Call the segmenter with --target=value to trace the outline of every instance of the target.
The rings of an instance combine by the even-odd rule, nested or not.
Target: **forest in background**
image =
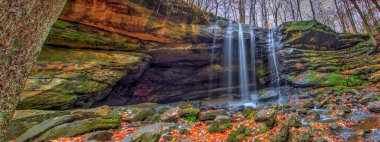
[[[265,27],[265,20],[273,27],[277,27],[282,23],[288,21],[300,21],[316,19],[318,21],[340,32],[353,34],[362,33],[366,31],[363,24],[367,24],[371,26],[378,25],[380,16],[379,14],[380,10],[380,6],[378,0],[185,0],[186,2],[191,3],[205,11],[212,13],[220,17],[239,22],[254,25],[258,27]]]

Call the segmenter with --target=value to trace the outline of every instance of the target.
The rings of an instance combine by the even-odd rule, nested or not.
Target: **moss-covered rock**
[[[17,110],[14,116],[8,129],[8,132],[6,137],[6,141],[9,141],[13,139],[17,138],[31,128],[37,125],[46,120],[64,115],[70,114],[68,113],[70,112],[62,111],[51,111],[33,110]]]
[[[127,51],[131,51],[142,50],[142,45],[135,39],[129,38],[119,34],[108,31],[101,30],[93,27],[67,21],[62,20],[58,20],[53,26],[47,39],[46,44],[50,45],[59,46],[63,46],[72,48],[93,49],[112,50]]]
[[[161,134],[159,133],[146,132],[137,137],[130,141],[133,142],[158,142],[160,140],[161,136]]]
[[[287,79],[290,83],[294,85],[305,86],[315,86],[319,87],[330,86],[357,86],[362,84],[362,82],[359,78],[355,76],[343,75],[335,73],[321,73],[313,71],[307,71],[299,74],[293,73],[287,77]]]
[[[34,140],[35,141],[43,141],[66,137],[78,136],[78,135],[97,130],[112,129],[118,127],[121,123],[121,118],[117,116],[113,116],[115,117],[103,118],[91,118],[64,124],[57,126],[49,130]]]
[[[226,140],[228,142],[235,142],[244,140],[244,139],[249,132],[250,131],[246,126],[242,125],[240,125],[236,126],[236,129],[231,132],[228,136]]]
[[[302,124],[299,116],[295,114],[290,114],[292,115],[288,115],[287,120],[287,125],[291,127],[297,127],[297,128],[301,126],[302,126]]]
[[[178,119],[180,116],[180,110],[182,110],[178,107],[174,107],[176,108],[172,108],[163,113],[160,117],[161,119],[161,121],[166,122],[172,122],[178,120]]]
[[[220,110],[212,110],[201,112],[199,115],[198,120],[203,121],[207,120],[211,120],[215,119],[218,115],[225,115],[226,113],[226,111],[222,109],[218,109]]]
[[[225,131],[226,129],[230,129],[232,128],[232,124],[230,122],[230,118],[227,116],[222,115],[218,115],[213,121],[209,127],[208,128],[208,132],[213,133],[221,133]]]
[[[131,122],[142,121],[155,114],[154,110],[150,108],[141,108],[123,107],[118,107],[112,110],[112,114],[118,115],[122,115],[124,121]]]
[[[276,110],[272,109],[261,109],[261,110],[257,112],[254,116],[254,120],[257,122],[263,122],[268,126],[273,126],[274,123],[276,118],[277,114]]]
[[[137,53],[118,52],[106,51],[79,50],[73,49],[64,49],[48,47],[44,47],[35,65],[33,66],[31,75],[27,81],[25,88],[21,96],[21,100],[17,108],[20,109],[66,109],[76,107],[82,107],[87,108],[92,106],[97,101],[102,99],[109,94],[112,89],[118,82],[124,78],[134,79],[136,80],[141,71],[148,63],[150,59],[148,55]]]
[[[312,21],[296,21],[286,22],[282,24],[281,28],[281,32],[283,36],[283,42],[286,44],[296,45],[300,45],[299,48],[315,50],[317,50],[324,47],[325,48],[333,48],[335,44],[336,45],[338,40],[338,36],[336,32],[330,28],[320,23],[315,20],[310,20]],[[293,46],[296,47],[297,49],[297,46]]]
[[[200,113],[200,109],[196,108],[188,108],[184,109],[181,109],[179,113],[181,117],[193,116],[198,117],[199,113]]]

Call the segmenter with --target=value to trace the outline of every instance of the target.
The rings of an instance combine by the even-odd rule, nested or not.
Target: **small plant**
[[[192,122],[196,122],[197,120],[198,119],[194,116],[188,116],[187,115],[186,120]]]

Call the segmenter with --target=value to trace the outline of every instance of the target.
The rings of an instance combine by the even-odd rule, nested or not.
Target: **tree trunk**
[[[245,0],[239,0],[239,17],[240,23],[245,23]]]
[[[373,4],[374,3],[380,13],[380,5],[378,1],[379,0],[372,0]]]
[[[300,5],[301,4],[300,0],[295,0],[297,1],[298,13],[300,17],[301,21],[303,21],[301,10]]]
[[[355,0],[350,0],[350,1],[354,6],[359,14],[363,21],[363,25],[365,29],[370,37],[372,41],[373,45],[377,46],[378,45],[376,39],[375,40],[374,35],[368,23],[368,21],[358,5]],[[374,48],[375,50],[376,52],[376,48]]]
[[[374,25],[378,25],[378,22],[376,18],[376,15],[374,14],[370,4],[369,0],[365,0],[365,4],[368,10],[368,14],[373,18],[371,18],[372,20]]]
[[[343,0],[347,13],[348,17],[349,15],[349,20],[351,24],[354,34],[357,34],[358,33],[355,22],[353,19],[352,13],[349,7],[347,2]]]
[[[315,13],[313,5],[312,0],[309,0],[309,2],[310,4],[313,17],[313,19],[316,19]]]
[[[293,21],[296,21],[295,13],[292,0],[290,0],[290,3],[292,15]]]
[[[334,3],[337,10],[338,16],[340,19],[340,20],[342,27],[343,33],[346,33],[347,31],[345,24],[344,19],[339,7],[338,6],[337,0],[334,0]]]
[[[19,99],[19,95],[23,89],[23,87],[30,72],[30,70],[40,52],[42,46],[52,25],[58,17],[65,4],[66,0],[2,0],[0,3],[0,51],[0,104],[0,141],[4,141],[9,123],[14,113],[14,111]]]

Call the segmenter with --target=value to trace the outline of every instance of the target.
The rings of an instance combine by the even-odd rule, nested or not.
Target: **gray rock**
[[[97,132],[90,133],[86,139],[84,140],[87,141],[105,141],[110,140],[113,135],[113,133],[109,131],[95,131]]]
[[[216,118],[216,116],[221,115],[225,115],[226,113],[226,111],[222,109],[218,110],[213,110],[201,112],[199,115],[199,118],[197,118],[201,121],[210,120],[212,120]]]
[[[178,120],[179,116],[180,116],[179,114],[181,109],[178,107],[174,107],[176,108],[173,108],[167,111],[161,115],[161,121],[166,122],[172,122]]]
[[[298,115],[294,114],[290,114],[287,118],[288,125],[291,127],[300,127],[302,124],[300,120],[300,117]]]
[[[67,122],[73,121],[78,118],[77,116],[69,115],[65,115],[63,116],[62,116],[46,120],[39,124],[33,127],[21,135],[17,140],[17,142],[26,142],[43,134],[43,133],[56,126]]]
[[[91,118],[78,121],[70,122],[72,123],[67,123],[60,125],[57,126],[49,130],[34,140],[35,141],[43,141],[60,138],[63,137],[70,137],[75,136],[89,132],[95,131],[98,130],[104,130],[111,129],[115,128],[119,126],[121,122],[121,118],[114,116],[116,117],[104,118]]]
[[[371,102],[367,105],[369,105],[369,110],[376,113],[380,113],[380,101],[375,101],[377,102]]]
[[[276,116],[276,111],[273,109],[263,109],[261,110],[254,115],[254,120],[257,122],[263,122],[267,124],[268,126],[272,126],[274,124]]]

